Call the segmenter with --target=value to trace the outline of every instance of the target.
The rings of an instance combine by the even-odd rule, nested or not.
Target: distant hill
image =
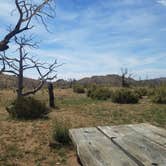
[[[112,75],[100,76],[94,76],[81,79],[76,82],[83,85],[91,84],[106,85],[117,86],[121,86],[121,76],[113,74]],[[133,79],[127,79],[127,81],[131,82],[135,82],[135,80]]]
[[[113,86],[117,86],[117,87],[121,86],[121,76],[114,74],[110,74],[112,75],[98,76],[86,77],[76,81],[75,82],[82,85],[95,84],[100,85]],[[151,85],[154,86],[152,85],[164,84],[162,83],[166,84],[166,78],[159,78],[146,80],[138,81],[134,79],[130,78],[125,79],[130,83],[134,85]],[[62,79],[55,81],[55,85],[59,87],[70,87],[71,83],[71,81],[67,81]]]
[[[86,77],[76,81],[75,79],[72,83],[71,79],[70,81],[60,79],[53,83],[56,87],[67,88],[71,87],[71,86],[73,82],[83,85],[94,84],[110,86],[121,86],[121,76],[114,74],[110,74],[112,75],[98,76]],[[15,88],[17,85],[17,80],[15,76],[0,74],[0,89],[9,88]],[[162,77],[164,78],[158,78],[154,79],[144,80],[139,81],[132,79],[127,79],[127,82],[129,82],[135,85],[152,85],[166,84],[166,77]],[[34,79],[28,78],[24,78],[24,86],[29,89],[32,88],[33,88],[38,85],[39,81]]]
[[[55,85],[58,87],[65,87],[69,86],[69,81],[62,79],[57,80],[54,84]]]
[[[0,74],[0,89],[9,88],[15,88],[17,85],[17,78],[14,76],[10,75]],[[24,83],[25,87],[29,89],[32,88],[34,88],[37,84],[38,86],[39,81],[34,79],[28,78],[24,78]]]
[[[110,86],[121,86],[121,76],[114,74],[110,75],[102,76],[98,76],[86,77],[79,80],[75,81],[75,83],[80,84],[85,86],[91,84],[103,85]],[[70,87],[72,83],[71,81],[67,81],[62,79],[58,80],[55,83],[56,86],[64,88],[62,87]],[[133,79],[125,79],[129,82],[134,83],[137,82]]]
[[[151,85],[152,86],[157,85],[166,84],[166,77],[160,77],[162,78],[158,78],[146,80],[137,81],[137,84],[147,85]]]

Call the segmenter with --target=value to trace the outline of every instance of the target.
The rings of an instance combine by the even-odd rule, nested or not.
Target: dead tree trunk
[[[19,70],[18,79],[18,83],[17,96],[18,98],[22,96],[23,86],[23,51],[22,53],[23,49],[22,51],[23,46],[20,46],[19,51],[20,58],[19,61]]]
[[[3,73],[10,73],[14,74],[17,78],[17,97],[32,95],[34,94],[42,88],[45,82],[50,81],[56,78],[56,74],[54,74],[56,66],[57,67],[61,65],[56,65],[57,63],[56,59],[52,64],[50,64],[42,63],[37,60],[35,60],[32,58],[28,56],[28,52],[26,52],[25,47],[27,46],[31,48],[35,48],[36,44],[37,43],[32,42],[32,38],[26,38],[25,36],[19,37],[20,38],[14,37],[15,41],[18,46],[17,52],[18,51],[19,51],[19,55],[17,58],[17,56],[13,58],[6,56],[5,52],[4,51],[2,55],[0,52],[0,74]],[[29,69],[35,69],[39,75],[39,84],[33,89],[26,91],[24,91],[24,87],[23,83],[24,79],[24,72]],[[52,107],[54,107],[54,101],[53,86],[50,85],[49,87],[50,105]]]
[[[48,83],[48,87],[49,99],[49,105],[51,108],[55,108],[54,96],[54,92],[53,89],[54,91],[53,84],[51,83],[52,82]]]
[[[126,68],[121,68],[121,72],[122,74],[121,79],[122,83],[122,87],[129,87],[129,83],[127,82],[127,78],[126,78],[128,74],[128,69]],[[129,76],[130,78],[130,75]]]
[[[125,75],[123,73],[121,79],[122,77],[122,87],[126,87],[125,79]]]

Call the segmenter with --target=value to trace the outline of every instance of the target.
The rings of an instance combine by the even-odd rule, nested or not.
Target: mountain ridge
[[[89,77],[85,77],[78,80],[70,80],[58,79],[57,81],[53,82],[54,85],[58,87],[71,87],[72,82],[73,83],[77,83],[83,85],[93,84],[104,85],[117,86],[121,86],[121,76],[116,74],[110,74],[106,75],[97,75]],[[17,85],[17,78],[14,76],[10,75],[0,74],[0,89],[9,88],[15,88]],[[159,77],[161,78],[157,78],[145,80],[139,80],[139,81],[132,78],[126,78],[127,82],[134,84],[147,85],[156,85],[162,83],[166,84],[166,77]],[[26,88],[33,88],[38,85],[39,81],[39,80],[34,79],[30,78],[24,78],[24,84]]]

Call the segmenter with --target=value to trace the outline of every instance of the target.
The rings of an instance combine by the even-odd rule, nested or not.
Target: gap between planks
[[[71,129],[70,131],[70,135],[77,149],[77,152],[80,159],[83,165],[88,166],[95,165],[93,166],[103,165],[114,166],[116,163],[116,166],[121,165],[126,165],[126,161],[128,162],[127,165],[136,165],[140,166],[147,165],[166,165],[166,160],[165,151],[161,150],[160,148],[165,146],[165,141],[166,131],[164,130],[148,124],[139,124],[137,125],[132,125],[110,126],[112,127],[107,126],[103,127],[91,128]],[[88,139],[90,139],[82,135],[83,142],[81,146],[79,142],[80,141],[81,141],[78,137],[76,140],[77,135],[81,136],[81,134],[87,131],[91,131],[89,130],[94,131],[98,134],[98,136],[102,134],[103,136],[102,140],[101,143],[94,139],[88,141],[91,143],[91,144],[86,144]],[[146,151],[141,148],[140,148],[138,149],[139,145],[140,144],[142,144],[142,138],[149,141],[146,141],[146,146],[152,148],[153,149],[150,155],[146,155]],[[101,144],[102,143],[102,141],[106,141],[110,147],[110,150],[104,143],[103,145],[107,149],[103,149],[103,152],[111,153],[112,155],[106,155],[107,157],[101,155],[100,151],[102,148]],[[137,135],[140,135],[135,138],[139,142],[138,144],[132,143],[135,142],[132,137],[131,136],[133,133]],[[103,130],[109,128],[111,132],[111,128],[115,130],[116,131],[110,134]],[[130,142],[126,141],[126,139],[123,140],[122,138],[126,138],[125,135],[131,139],[129,140],[133,140],[134,141]],[[117,155],[121,156],[122,160],[121,161],[117,159],[116,156]],[[155,150],[160,152],[161,156],[157,157],[160,154],[153,153]],[[154,147],[158,145],[162,146],[156,150]],[[116,132],[117,128],[118,129],[122,128],[120,133]],[[163,138],[159,141],[155,142],[157,141],[155,140],[159,138]],[[79,134],[73,133],[75,131],[80,132]],[[151,135],[153,139],[148,140]],[[96,146],[92,147],[91,146],[92,143],[94,146],[96,142]],[[108,161],[104,161],[103,159],[108,159]],[[145,153],[145,155],[144,155],[139,152]],[[117,140],[114,138],[119,137]],[[145,131],[145,133],[143,129],[147,129]],[[110,158],[113,156],[116,158]],[[108,139],[109,141],[111,143],[108,143]],[[135,151],[136,148],[138,151]],[[161,157],[161,161],[160,162],[160,157]],[[151,143],[153,146],[151,147]],[[97,153],[97,157],[95,156]],[[106,136],[107,140],[105,138]],[[134,161],[134,163],[131,162]],[[132,145],[131,147],[129,146]],[[131,148],[134,147],[133,149]],[[123,152],[124,154],[121,153]],[[93,155],[94,152],[94,157]],[[126,156],[123,155],[125,154]],[[100,161],[97,160],[99,159]],[[88,133],[87,136],[88,137]]]

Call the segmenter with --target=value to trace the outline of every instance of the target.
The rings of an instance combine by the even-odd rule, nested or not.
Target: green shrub
[[[102,100],[106,100],[111,97],[111,91],[107,88],[96,88],[88,90],[87,95],[87,96],[92,98],[93,99]]]
[[[70,125],[69,121],[63,119],[59,120],[56,119],[53,127],[53,134],[52,136],[54,141],[55,141],[63,145],[67,145],[70,144],[71,141],[69,135],[69,129]]]
[[[13,101],[13,103],[6,108],[10,116],[14,118],[23,119],[34,119],[41,118],[45,116],[49,113],[49,109],[46,107],[44,103],[42,103],[39,101],[31,97],[20,97]]]
[[[155,103],[164,104],[166,104],[166,87],[162,86],[164,87],[159,87],[154,89],[154,93],[151,98],[153,99],[151,100]]]
[[[96,92],[97,87],[98,86],[94,84],[94,85],[89,86],[87,92],[87,97],[89,97],[93,98],[93,94],[95,90]]]
[[[136,88],[134,91],[139,97],[140,98],[144,97],[142,96],[147,96],[148,95],[148,91],[147,88],[141,87],[140,88]]]
[[[73,86],[73,91],[76,93],[85,93],[85,90],[83,86],[81,85],[77,85],[79,84]]]
[[[148,88],[147,96],[153,96],[155,93],[155,88]]]
[[[131,103],[131,104],[134,103],[138,103],[139,98],[138,95],[131,90],[127,89],[117,89],[119,90],[115,90],[112,95],[112,101],[116,103],[126,104]]]

